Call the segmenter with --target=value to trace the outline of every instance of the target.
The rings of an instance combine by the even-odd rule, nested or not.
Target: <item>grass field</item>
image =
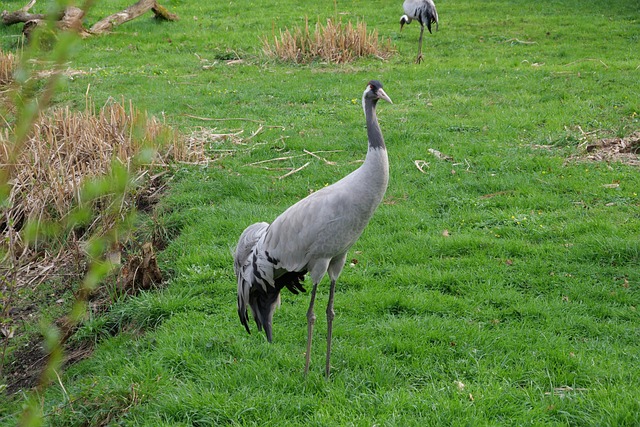
[[[158,258],[169,279],[165,288],[116,303],[106,315],[89,320],[75,338],[98,342],[93,356],[67,369],[42,398],[46,425],[215,425],[396,426],[591,425],[632,426],[640,424],[640,180],[638,167],[615,161],[588,161],[586,146],[599,138],[627,136],[640,129],[640,4],[634,1],[559,0],[544,2],[498,0],[486,2],[439,1],[440,30],[425,37],[425,64],[414,65],[419,29],[417,22],[398,32],[402,1],[301,2],[273,1],[193,2],[170,0],[163,4],[182,19],[174,23],[156,23],[148,15],[118,27],[113,34],[79,41],[68,69],[80,71],[56,94],[56,103],[83,109],[87,91],[97,105],[122,96],[188,135],[194,132],[242,133],[239,137],[210,144],[208,164],[176,166],[171,188],[149,219],[172,240]],[[353,249],[337,286],[331,380],[324,379],[326,281],[319,286],[316,329],[310,376],[302,377],[308,297],[284,294],[281,308],[275,313],[273,345],[260,334],[247,335],[238,320],[231,252],[242,230],[254,221],[270,221],[295,201],[354,170],[366,152],[366,133],[360,99],[368,79],[380,79],[394,104],[379,105],[378,114],[389,152],[391,177],[385,200]],[[260,37],[336,15],[345,20],[362,20],[392,42],[397,52],[387,61],[367,57],[348,64],[292,65],[264,57]],[[15,425],[24,398],[19,393],[0,402],[0,425]],[[130,0],[98,1],[86,20],[90,23],[129,5]],[[20,27],[1,28],[0,48],[15,49]],[[18,10],[24,2],[8,0],[2,8]],[[283,179],[279,177],[310,162],[307,167]],[[304,153],[313,151],[334,165]],[[430,149],[448,156],[440,159]]]

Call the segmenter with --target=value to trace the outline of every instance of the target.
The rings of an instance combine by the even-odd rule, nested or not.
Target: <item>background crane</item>
[[[272,339],[272,322],[273,314],[280,301],[280,292],[285,286],[294,293],[305,290],[301,284],[305,274],[309,272],[313,285],[309,308],[307,312],[308,330],[305,366],[305,376],[309,369],[313,327],[315,322],[314,303],[318,284],[327,272],[331,281],[327,313],[328,332],[325,374],[329,377],[335,284],[344,266],[348,250],[358,239],[383,197],[387,187],[389,174],[387,151],[376,114],[376,105],[380,98],[392,103],[379,81],[371,80],[363,93],[362,103],[365,115],[368,139],[368,150],[364,163],[357,169],[336,183],[315,192],[290,207],[270,224],[263,222],[252,224],[241,234],[234,256],[234,268],[238,281],[238,312],[241,322],[249,333],[247,304],[252,311],[258,330],[264,329],[269,343]]]
[[[423,59],[422,50],[424,28],[426,24],[429,33],[431,33],[431,25],[435,22],[437,30],[438,26],[438,14],[434,2],[431,0],[405,0],[403,4],[405,15],[402,15],[400,19],[401,31],[405,24],[410,24],[415,19],[420,23],[421,29],[419,43],[418,55],[416,59],[416,63],[420,63]]]

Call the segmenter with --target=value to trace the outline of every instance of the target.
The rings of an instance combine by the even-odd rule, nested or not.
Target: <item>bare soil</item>
[[[594,142],[587,142],[585,148],[585,153],[579,157],[593,161],[620,162],[635,166],[640,166],[640,131],[637,131],[625,137],[612,137],[599,139]]]

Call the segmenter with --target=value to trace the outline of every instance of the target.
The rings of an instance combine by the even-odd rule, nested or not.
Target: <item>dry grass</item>
[[[569,160],[588,161],[620,162],[626,164],[634,166],[640,166],[640,132],[636,131],[624,137],[614,136],[602,137],[602,134],[614,134],[614,131],[608,130],[598,130],[590,132],[585,132],[578,128],[581,132],[581,143],[579,147],[581,151],[579,154],[570,157]]]
[[[11,53],[5,52],[0,49],[0,87],[8,85],[13,79],[13,74],[16,67],[16,57]]]
[[[586,145],[586,149],[587,153],[586,158],[590,160],[601,161],[617,161],[636,166],[640,166],[640,132],[635,132],[625,137],[619,137],[603,138],[594,143]]]
[[[206,154],[201,145],[179,135],[159,120],[135,109],[131,103],[110,101],[98,111],[88,99],[83,113],[60,107],[41,111],[31,127],[26,139],[20,139],[11,113],[0,119],[4,126],[0,131],[0,175],[5,193],[0,209],[0,351],[0,379],[6,378],[10,388],[33,387],[49,358],[25,325],[35,321],[29,309],[33,304],[32,297],[46,293],[50,308],[61,303],[70,304],[65,294],[71,290],[75,299],[74,307],[91,296],[90,310],[95,313],[105,310],[116,296],[135,293],[163,280],[152,250],[156,235],[150,236],[151,242],[137,241],[131,235],[128,219],[135,209],[142,210],[154,204],[166,183],[170,165],[178,163],[202,163]],[[103,236],[100,257],[105,254],[109,261],[119,263],[124,260],[117,279],[112,275],[94,289],[85,284],[84,279],[92,274],[91,242]],[[61,347],[75,331],[81,319],[70,314],[56,321],[61,337]],[[65,363],[88,354],[90,350],[84,344],[77,348],[71,344]],[[71,220],[80,205],[87,216],[80,221]],[[89,197],[87,187],[100,188]],[[39,232],[28,237],[34,224]],[[128,173],[123,181],[122,169]],[[46,291],[39,287],[46,283]]]
[[[286,29],[280,32],[279,36],[273,34],[272,41],[266,36],[261,39],[263,43],[263,50],[266,55],[285,61],[291,61],[297,63],[308,63],[317,59],[332,63],[346,63],[363,56],[373,56],[383,59],[389,58],[393,52],[390,39],[380,42],[377,30],[367,31],[366,23],[359,22],[354,26],[350,21],[345,24],[340,20],[336,23],[328,18],[325,26],[318,20],[312,33],[310,29],[308,18],[306,18],[304,28]]]
[[[0,235],[3,239],[3,250],[12,253],[13,269],[29,269],[35,273],[50,273],[53,269],[31,268],[27,264],[38,258],[41,266],[43,260],[65,258],[59,251],[73,250],[72,242],[81,241],[84,236],[101,233],[101,228],[108,229],[112,223],[132,210],[136,201],[136,194],[142,190],[149,179],[149,169],[178,161],[197,161],[198,153],[192,154],[184,140],[157,119],[138,111],[129,103],[111,101],[94,114],[95,108],[88,102],[84,112],[76,112],[66,108],[56,108],[42,112],[34,124],[32,131],[13,165],[8,165],[14,141],[13,129],[5,128],[0,134],[0,166],[11,170],[9,196],[2,209],[0,220]],[[23,242],[22,230],[27,222],[39,224],[62,223],[75,206],[81,203],[83,185],[88,181],[110,175],[113,162],[118,162],[127,169],[132,179],[124,201],[115,198],[103,197],[95,202],[92,220],[85,226],[59,237],[53,244],[43,245],[39,241],[28,245]],[[137,158],[147,148],[155,149],[155,154],[149,163],[141,164]],[[23,284],[42,279],[20,274]],[[8,267],[4,262],[3,269]]]

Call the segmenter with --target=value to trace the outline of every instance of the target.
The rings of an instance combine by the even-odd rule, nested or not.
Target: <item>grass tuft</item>
[[[93,115],[89,107],[83,112],[72,111],[68,108],[56,108],[41,114],[34,127],[34,131],[28,138],[27,145],[16,162],[7,211],[7,221],[13,224],[23,224],[26,219],[36,219],[43,221],[62,218],[73,206],[82,203],[81,189],[83,182],[91,178],[108,175],[114,158],[125,166],[130,166],[136,156],[140,155],[148,144],[167,134],[167,128],[154,118],[150,118],[135,110],[131,104],[127,107],[123,101],[110,103]],[[7,129],[0,137],[0,161],[5,165],[8,161],[12,142],[11,130]]]
[[[298,27],[292,30],[286,29],[280,32],[280,36],[273,35],[273,43],[266,37],[262,38],[264,54],[287,62],[302,63],[308,63],[318,59],[331,63],[348,63],[359,57],[373,56],[382,59],[388,59],[393,53],[390,39],[380,40],[377,29],[368,33],[366,22],[358,21],[355,26],[350,21],[345,24],[339,19],[337,23],[328,18],[325,26],[318,20],[312,33],[310,29],[308,18],[305,18],[305,25],[303,29]]]

